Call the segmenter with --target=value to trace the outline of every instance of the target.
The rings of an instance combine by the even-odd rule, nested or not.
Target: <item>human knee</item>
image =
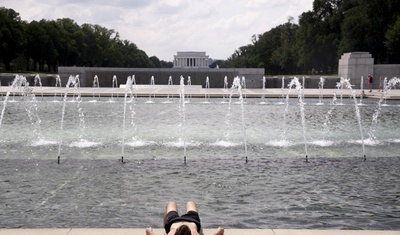
[[[196,203],[192,200],[191,200],[187,202],[186,205],[186,209],[187,213],[189,211],[196,211],[197,213],[197,208]]]

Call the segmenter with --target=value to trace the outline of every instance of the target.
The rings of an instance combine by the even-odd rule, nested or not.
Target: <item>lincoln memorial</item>
[[[173,63],[175,68],[208,68],[209,66],[209,56],[205,54],[207,53],[205,52],[177,52],[177,55],[174,55],[174,59]]]

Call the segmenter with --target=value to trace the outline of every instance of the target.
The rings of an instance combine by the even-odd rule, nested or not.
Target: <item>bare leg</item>
[[[167,205],[164,212],[164,226],[165,226],[167,219],[167,215],[170,211],[174,211],[178,212],[177,204],[173,201],[169,201],[167,204]]]
[[[197,207],[194,201],[188,201],[186,204],[186,213],[190,211],[193,211],[198,212]]]

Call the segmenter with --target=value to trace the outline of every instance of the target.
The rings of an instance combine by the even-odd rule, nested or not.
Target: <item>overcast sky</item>
[[[212,59],[227,59],[240,47],[251,43],[251,36],[255,34],[261,34],[280,24],[287,22],[289,16],[294,17],[297,24],[299,14],[311,10],[313,0],[1,0],[2,6],[13,9],[20,14],[21,19],[30,22],[34,20],[55,20],[59,18],[71,18],[80,25],[87,23],[100,25],[109,29],[113,29],[119,33],[122,40],[128,40],[134,43],[149,56],[156,56],[161,60],[172,61],[177,51],[205,51]]]

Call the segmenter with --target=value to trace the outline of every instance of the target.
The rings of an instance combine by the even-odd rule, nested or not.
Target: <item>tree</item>
[[[149,58],[152,63],[151,67],[161,68],[162,66],[161,61],[156,56],[152,56]]]
[[[161,60],[161,67],[164,68],[173,68],[174,64],[173,66],[173,62],[169,61],[167,61]]]
[[[400,63],[400,17],[398,17],[396,22],[392,25],[389,28],[385,35],[386,41],[385,40],[385,45],[391,58],[391,62],[398,63]]]
[[[87,49],[88,44],[85,44],[84,39],[83,33],[83,29],[72,20],[73,19],[63,18],[64,19],[59,19],[55,22],[60,26],[60,48],[58,49],[59,55],[59,65],[65,66],[84,65],[87,57],[85,57]],[[93,45],[90,42],[89,45]]]
[[[315,0],[313,4],[313,10],[305,13],[301,14],[299,22],[299,28],[296,37],[296,42],[298,57],[297,65],[305,72],[310,72],[313,70],[321,71],[325,73],[329,72],[333,72],[337,70],[337,61],[339,56],[337,52],[340,40],[340,23],[343,17],[340,8],[341,0]]]
[[[24,35],[25,35],[23,22],[21,20],[18,13],[11,9],[7,9],[3,7],[0,7],[0,60],[5,64],[5,68],[7,71],[11,70],[10,64],[12,60],[16,58],[18,54],[24,52],[24,48],[26,41]]]
[[[389,26],[393,25],[400,13],[400,1],[396,0],[376,0],[372,1],[366,0],[349,0],[344,2],[342,7],[344,15],[344,19],[342,25],[342,39],[340,45],[340,52],[361,51],[370,51],[377,63],[383,63],[388,62],[388,54],[385,45],[385,36]]]

